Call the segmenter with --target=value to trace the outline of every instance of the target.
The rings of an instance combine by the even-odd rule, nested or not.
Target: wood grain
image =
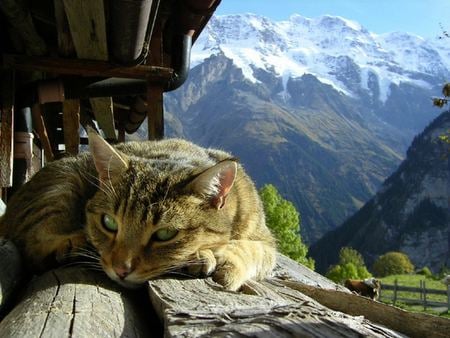
[[[13,117],[14,111],[14,71],[10,70],[2,70],[0,73],[1,86],[0,84],[0,112],[1,116],[0,141],[0,188],[8,187],[12,187],[13,161],[14,154],[13,149],[14,142],[13,138],[14,132],[14,121]]]
[[[153,337],[144,312],[132,291],[124,290],[110,280],[102,273],[91,272],[73,268],[54,270],[36,278],[31,281],[22,299],[18,304],[0,323],[0,337],[7,337],[100,337]]]
[[[80,135],[79,137],[80,115],[80,100],[77,99],[73,100],[65,100],[63,103],[63,127],[64,137],[65,149],[67,153],[73,155],[77,155],[79,151]]]

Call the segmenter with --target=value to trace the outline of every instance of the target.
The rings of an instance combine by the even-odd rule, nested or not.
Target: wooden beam
[[[0,324],[0,337],[58,337],[62,338],[83,337],[160,337],[159,330],[155,328],[154,323],[149,317],[151,313],[148,308],[141,307],[145,303],[145,295],[138,291],[131,291],[123,288],[113,282],[103,273],[94,272],[77,268],[50,271],[33,279],[29,284],[25,293],[13,310],[3,318]]]
[[[377,302],[355,294],[351,294],[333,290],[317,288],[293,281],[282,281],[281,283],[289,288],[297,290],[317,301],[328,308],[355,316],[363,316],[369,320],[375,322],[412,337],[448,337],[450,330],[450,320],[448,319],[421,313],[415,313],[406,311],[396,307]]]
[[[158,140],[164,138],[164,128],[163,87],[149,83],[147,93],[147,108],[148,130],[148,140]]]
[[[1,87],[0,98],[1,126],[0,133],[0,188],[11,187],[13,178],[13,161],[14,153],[13,149],[14,145],[14,117],[13,119],[14,111],[14,93],[15,89],[14,80],[14,71],[10,70],[4,70],[0,72]]]
[[[71,35],[70,30],[69,24],[67,18],[64,7],[63,0],[53,0],[54,4],[56,24],[57,31],[58,45],[58,54],[66,57],[75,54],[75,49]]]
[[[91,59],[104,61],[108,60],[107,39],[103,0],[63,0],[78,58]],[[117,140],[115,129],[112,100],[111,96],[104,98],[91,98],[90,101],[95,117],[106,138],[110,140]]]
[[[79,151],[79,137],[80,115],[80,102],[77,98],[76,100],[65,100],[63,103],[63,127],[65,148],[66,152],[72,155],[77,155]]]
[[[113,109],[113,102],[111,97],[107,97],[103,98],[91,98],[90,101],[93,112],[97,122],[98,122],[99,126],[103,131],[106,139],[111,140],[116,140],[117,138],[115,129]]]
[[[24,55],[3,54],[4,67],[25,71],[37,71],[68,75],[74,75],[98,77],[114,77],[123,78],[146,79],[149,81],[159,83],[166,83],[168,79],[172,76],[173,69],[165,67],[143,65],[128,67],[101,61],[56,58],[46,57],[32,57]]]
[[[352,316],[331,310],[295,289],[286,286],[281,282],[287,279],[293,281],[303,281],[313,287],[326,287],[332,289],[342,288],[309,269],[280,256],[272,279],[261,281],[248,281],[239,292],[230,292],[225,290],[211,279],[183,279],[170,277],[149,281],[149,294],[156,312],[165,327],[165,337],[293,337],[402,337],[402,335],[382,326],[369,321],[361,316]],[[352,295],[347,291],[341,291],[345,294]]]
[[[32,112],[33,124],[35,128],[40,140],[44,151],[45,157],[47,161],[51,161],[54,159],[54,155],[45,124],[42,114],[42,105],[38,104],[34,104],[32,108]]]
[[[71,34],[75,47],[78,58],[83,59],[108,60],[107,37],[106,32],[105,13],[103,0],[63,0],[65,10],[69,24]]]

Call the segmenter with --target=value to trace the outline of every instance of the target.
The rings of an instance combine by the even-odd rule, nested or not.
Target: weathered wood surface
[[[58,74],[73,75],[108,77],[130,78],[139,79],[149,79],[154,82],[165,82],[172,76],[173,69],[166,67],[141,65],[137,66],[120,66],[108,62],[88,60],[71,59],[67,59],[47,57],[33,57],[22,55],[3,54],[3,58],[4,66],[15,69],[26,71],[37,71],[54,73]]]
[[[50,141],[45,123],[43,116],[43,105],[37,103],[32,106],[32,116],[34,128],[35,128],[41,142],[45,155],[46,161],[51,161],[54,159],[54,155]]]
[[[10,241],[0,238],[0,313],[4,310],[14,293],[21,280],[22,274],[22,270],[20,254],[14,245]],[[1,205],[0,206],[0,218],[4,211]],[[1,200],[0,204],[3,204]]]
[[[67,153],[73,155],[77,155],[79,151],[79,147],[80,141],[79,137],[80,115],[80,99],[75,99],[73,100],[65,100],[63,103],[63,127],[64,137],[65,149]]]
[[[369,336],[374,337],[401,337],[402,335],[365,319],[361,316],[355,317],[329,309],[299,291],[285,286],[281,282],[287,278],[311,285],[336,289],[342,288],[308,269],[295,264],[285,258],[281,257],[274,277],[262,282],[249,281],[240,293],[225,291],[210,279],[194,279],[182,280],[174,278],[161,279],[149,282],[149,292],[153,305],[164,324],[166,337],[244,337],[334,337],[338,336],[353,337]],[[341,293],[350,294],[342,289]],[[296,267],[291,272],[290,266]]]
[[[111,140],[116,140],[117,138],[115,127],[113,109],[113,101],[111,97],[105,97],[101,98],[91,98],[90,103],[96,119],[100,127],[103,131],[106,139]]]
[[[12,186],[13,172],[13,148],[14,142],[13,138],[14,132],[14,121],[13,117],[14,111],[14,71],[8,70],[2,70],[0,73],[1,86],[0,84],[0,117],[1,121],[0,138],[0,188]]]
[[[124,290],[106,277],[103,273],[70,268],[54,270],[36,278],[30,282],[24,296],[18,304],[0,323],[0,337],[56,337],[60,338],[69,337],[157,337],[159,332],[156,327],[151,327],[150,308],[140,303],[143,298],[136,291]]]
[[[105,14],[103,0],[63,0],[64,6],[68,21],[72,38],[78,58],[83,59],[108,60]]]

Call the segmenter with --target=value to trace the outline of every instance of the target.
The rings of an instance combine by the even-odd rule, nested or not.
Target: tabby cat
[[[275,242],[265,223],[262,205],[254,185],[243,169],[230,154],[218,150],[202,148],[181,139],[125,143],[112,147],[91,129],[89,133],[89,153],[52,162],[41,170],[10,199],[5,214],[0,220],[0,235],[11,239],[22,252],[27,267],[33,271],[42,271],[63,263],[73,256],[92,256],[110,278],[122,285],[132,287],[168,272],[185,267],[194,275],[210,275],[227,289],[236,291],[249,278],[262,279],[270,273],[275,263]]]

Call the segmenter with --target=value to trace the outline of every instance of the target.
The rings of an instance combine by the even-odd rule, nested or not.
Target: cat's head
[[[86,227],[88,239],[99,254],[101,266],[110,278],[125,286],[131,287],[194,262],[199,249],[213,248],[225,244],[229,240],[236,206],[231,191],[236,175],[237,167],[236,162],[229,160],[204,168],[195,168],[188,163],[176,163],[145,159],[127,155],[115,150],[94,132],[89,132],[90,149],[99,178],[99,189],[86,206]]]

